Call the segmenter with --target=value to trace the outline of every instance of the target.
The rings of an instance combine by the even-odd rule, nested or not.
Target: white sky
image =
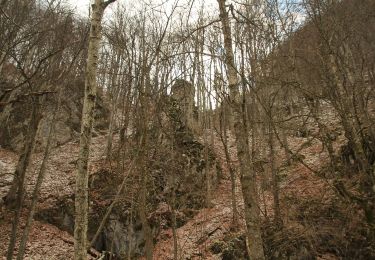
[[[110,5],[113,7],[111,9],[118,4],[124,4],[122,5],[133,7],[138,6],[142,6],[142,3],[148,2],[155,6],[155,7],[160,5],[160,2],[167,10],[172,7],[176,0],[135,0],[137,1],[131,0],[116,0],[118,1]],[[68,4],[70,6],[74,9],[77,14],[83,17],[87,17],[89,13],[89,8],[90,0],[65,0]],[[194,7],[199,9],[203,4],[207,12],[211,12],[212,10],[217,8],[217,0],[194,0]],[[187,0],[178,0],[179,6],[187,5]],[[106,10],[107,15],[112,12],[110,10]],[[193,10],[193,15],[196,14]],[[188,12],[187,8],[185,12]]]
[[[116,6],[121,5],[125,7],[127,11],[131,11],[138,12],[138,11],[149,12],[160,11],[166,14],[171,14],[173,6],[178,2],[178,7],[175,11],[173,20],[174,18],[177,23],[178,19],[178,13],[183,14],[185,20],[189,14],[189,23],[196,21],[203,6],[204,17],[218,17],[218,5],[217,0],[117,0],[115,3],[111,4],[105,12],[104,20],[111,20],[111,17]],[[88,18],[90,5],[90,2],[95,0],[64,0],[70,7],[74,9],[75,13],[83,18]],[[297,23],[303,22],[304,18],[301,13],[295,13]],[[189,10],[192,2],[193,4],[192,10]],[[237,1],[227,1],[230,3],[234,3]],[[172,25],[174,22],[172,19]]]
[[[71,7],[73,7],[76,11],[78,13],[82,14],[87,15],[88,13],[89,4],[90,0],[67,0],[67,1]]]

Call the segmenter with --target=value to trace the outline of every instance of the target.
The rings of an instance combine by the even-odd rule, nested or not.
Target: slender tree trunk
[[[212,207],[211,200],[212,200],[212,196],[211,192],[212,188],[211,189],[212,183],[212,178],[209,166],[208,149],[208,144],[206,132],[204,132],[204,146],[205,146],[204,150],[204,154],[205,166],[204,170],[206,182],[206,194],[205,203],[207,208]],[[204,116],[204,121],[206,122],[202,125],[206,126],[204,128],[206,129],[207,118],[208,117]]]
[[[283,146],[286,162],[288,166],[291,164],[291,160],[289,150],[290,150],[288,141],[287,136],[287,135],[284,128],[283,127],[282,125],[280,128],[280,130],[282,137],[283,142]]]
[[[10,207],[14,207],[17,197],[17,193],[20,189],[20,182],[23,186],[24,177],[26,173],[26,170],[29,164],[31,155],[33,151],[39,123],[41,119],[41,116],[39,110],[39,104],[33,104],[32,111],[30,117],[29,125],[24,142],[23,152],[19,158],[12,183],[10,188],[7,194],[4,198],[5,205]],[[34,103],[35,101],[31,101]]]
[[[116,119],[117,105],[118,95],[119,89],[117,76],[119,71],[119,67],[122,63],[120,59],[120,55],[117,51],[113,53],[117,56],[115,61],[112,60],[111,69],[112,73],[111,82],[111,87],[108,91],[108,95],[110,106],[110,119],[108,132],[106,152],[108,161],[112,159],[112,148],[113,134],[114,128],[116,124]]]
[[[108,0],[105,2],[102,0],[96,0],[92,5],[92,15],[91,20],[87,62],[85,80],[85,93],[83,105],[80,140],[80,148],[78,162],[78,169],[76,177],[75,200],[75,220],[74,235],[75,241],[74,250],[75,260],[82,260],[87,259],[87,237],[88,215],[88,170],[89,150],[91,142],[92,131],[94,120],[94,110],[97,91],[97,84],[96,80],[97,70],[98,54],[101,37],[101,22],[105,8],[110,3],[115,1]]]
[[[35,139],[37,134],[39,123],[41,119],[39,108],[38,97],[33,103],[33,105],[28,132],[25,139],[24,148],[23,152],[20,157],[15,171],[14,178],[11,188],[6,197],[5,200],[6,205],[11,206],[16,206],[14,217],[12,225],[12,230],[9,244],[7,254],[7,260],[12,260],[14,252],[16,241],[16,237],[19,221],[21,214],[25,191],[24,184],[26,174],[26,170],[29,164],[31,155],[33,151],[35,143]]]
[[[146,259],[148,260],[152,260],[153,258],[153,240],[151,228],[148,222],[147,215],[147,184],[147,179],[146,172],[142,172],[142,179],[140,195],[139,211],[140,217],[141,222],[145,240],[145,247]]]
[[[173,171],[172,176],[172,185],[173,183],[172,190],[171,208],[172,214],[172,224],[173,244],[173,250],[174,260],[178,260],[178,241],[177,230],[176,211],[175,209],[176,205],[176,192],[175,187],[176,179],[176,175],[175,171]],[[172,149],[175,152],[173,149],[173,146]]]
[[[270,159],[271,167],[272,181],[273,195],[274,205],[273,203],[274,209],[274,221],[277,225],[281,225],[282,223],[281,215],[280,210],[279,189],[279,184],[277,171],[275,165],[276,167],[275,156],[275,151],[274,142],[273,129],[270,122],[269,127],[269,139]],[[271,118],[268,120],[272,120]]]
[[[244,119],[244,112],[241,105],[241,99],[238,87],[239,87],[237,73],[235,66],[232,45],[231,30],[229,22],[228,14],[225,9],[225,0],[218,0],[223,31],[226,63],[228,74],[230,97],[230,101],[233,108],[234,118],[234,128],[237,144],[237,153],[240,164],[241,182],[241,186],[244,199],[245,217],[247,228],[247,235],[249,251],[249,256],[251,260],[258,260],[265,259],[264,254],[260,226],[260,211],[257,199],[257,193],[255,179],[250,163],[251,161],[247,135],[248,135]]]
[[[0,73],[2,70],[3,66],[5,62],[6,56],[6,52],[1,50],[0,53],[1,51],[0,60]]]
[[[114,199],[110,205],[107,209],[107,210],[96,232],[89,245],[88,250],[94,245],[109,217],[111,213],[114,206],[115,206],[119,199],[125,185],[127,178],[132,171],[134,162],[133,164],[133,161],[129,166],[128,172],[123,177],[123,179],[118,189]]]
[[[222,107],[222,114],[220,120],[221,131],[220,132],[220,136],[224,149],[224,150],[226,161],[230,175],[231,183],[231,191],[232,213],[232,224],[235,230],[236,229],[237,229],[239,223],[238,218],[238,214],[236,196],[236,179],[235,170],[232,165],[231,157],[230,156],[228,147],[226,119],[225,117],[226,111],[225,107],[225,102],[223,102]]]
[[[133,235],[133,221],[134,203],[134,194],[132,194],[131,204],[130,211],[130,222],[128,228],[128,232],[127,236],[129,243],[127,255],[127,260],[131,260],[132,239]]]
[[[116,110],[116,103],[114,100],[114,96],[112,92],[110,95],[109,93],[110,99],[110,109],[109,124],[107,140],[106,151],[106,157],[109,162],[112,158],[112,146],[113,134],[113,130],[115,122]],[[112,88],[110,91],[114,91]]]
[[[367,221],[371,226],[375,226],[375,200],[374,202],[375,194],[375,168],[370,165],[367,159],[359,134],[361,126],[356,125],[354,119],[355,113],[349,98],[352,94],[351,90],[348,93],[339,77],[339,70],[337,66],[335,57],[331,54],[329,55],[327,63],[331,74],[333,78],[336,89],[337,88],[342,109],[339,111],[341,119],[345,132],[345,134],[351,144],[357,161],[359,162],[360,168],[363,172],[361,180],[362,189],[370,199],[368,199],[364,207],[364,209]]]
[[[33,191],[32,200],[25,228],[24,229],[17,256],[17,260],[21,260],[24,258],[24,254],[29,234],[32,224],[36,206],[39,197],[39,193],[46,173],[46,169],[47,163],[49,159],[51,147],[53,140],[55,129],[56,122],[56,118],[58,111],[60,107],[61,97],[59,92],[58,101],[55,110],[52,117],[48,131],[46,147],[44,153],[43,159],[38,175],[36,184]]]

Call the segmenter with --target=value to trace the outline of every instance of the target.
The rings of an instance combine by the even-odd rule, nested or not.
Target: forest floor
[[[46,176],[41,189],[37,211],[56,206],[59,198],[73,194],[74,188],[76,169],[76,164],[78,156],[79,144],[77,141],[72,141],[56,148],[52,150],[49,161],[47,165]],[[67,232],[47,223],[35,220],[31,231],[26,250],[25,259],[56,260],[73,259],[74,245],[73,237]],[[3,198],[8,190],[18,157],[15,153],[4,149],[0,149],[0,175],[2,176],[0,180],[0,197]],[[2,204],[0,210],[0,248],[1,256],[5,257],[11,230],[11,223],[13,219],[13,214],[7,210]],[[104,135],[93,138],[90,153],[90,172],[93,172],[103,164],[105,158],[103,153],[103,147],[106,139]],[[43,157],[43,153],[35,153],[32,157],[32,162],[27,173],[26,189],[29,196],[32,193]],[[25,209],[21,218],[21,227],[23,228],[26,221],[27,213]],[[30,202],[30,198],[26,198],[26,204],[28,208]]]
[[[221,240],[232,232],[231,185],[229,174],[222,145],[219,139],[216,135],[214,141],[214,150],[220,161],[223,169],[223,178],[213,192],[212,207],[202,209],[184,225],[177,229],[179,259],[222,259],[221,254],[214,254],[211,249],[214,243]],[[56,198],[73,194],[74,186],[76,163],[79,146],[78,141],[72,141],[53,150],[47,168],[47,175],[43,185],[39,201],[38,209],[56,204]],[[72,259],[73,249],[73,237],[67,232],[61,230],[50,224],[35,220],[26,251],[26,259],[42,259],[55,260]],[[283,179],[280,184],[281,191],[282,213],[285,219],[290,219],[290,215],[294,214],[292,205],[283,202],[285,198],[296,197],[319,197],[323,200],[325,196],[329,196],[329,184],[316,176],[301,163],[295,162],[290,166],[282,168]],[[0,148],[0,197],[4,196],[9,186],[18,156],[14,153]],[[173,237],[171,229],[162,230],[157,239],[154,250],[154,259],[173,259]],[[312,168],[317,170],[327,159],[319,143],[315,140],[300,152],[305,156],[304,162]],[[0,214],[0,251],[4,256],[8,244],[12,218],[11,213],[2,206]],[[104,152],[105,136],[96,136],[92,142],[90,170],[92,172],[104,165]],[[33,188],[42,158],[42,153],[37,153],[33,155],[31,167],[28,171],[27,190],[29,195]],[[272,221],[272,195],[270,189],[261,195],[261,211],[264,219]],[[240,216],[240,230],[244,231],[243,208],[243,202],[238,177],[236,187],[236,195]],[[296,150],[307,138],[292,137],[289,141],[291,148]],[[236,157],[236,150],[233,137],[229,136],[230,153],[234,164],[238,164]],[[265,165],[265,171],[264,176],[258,176],[259,181],[266,186],[270,171],[269,165]],[[23,212],[20,226],[24,227],[26,212]],[[286,228],[294,226],[295,222],[284,223]],[[332,259],[327,255],[319,259]],[[282,156],[278,156],[281,163]],[[283,154],[279,149],[279,154]]]
[[[215,189],[212,202],[213,207],[209,208],[204,208],[183,226],[177,229],[178,245],[178,259],[223,259],[221,254],[214,254],[212,249],[215,244],[231,234],[236,233],[232,228],[231,182],[229,173],[222,144],[219,138],[215,136],[213,145],[215,153],[222,165],[223,171],[223,178]],[[315,175],[301,163],[296,162],[283,169],[285,177],[280,184],[280,194],[283,194],[282,201],[286,197],[319,197],[330,196],[327,185],[322,179]],[[312,143],[300,152],[305,158],[304,160],[305,164],[315,170],[319,170],[320,166],[327,160],[327,156],[322,151],[320,143],[316,141]],[[159,236],[154,252],[155,259],[173,259],[173,237],[172,228],[162,232]],[[270,186],[267,191],[261,194],[260,203],[262,218],[265,220],[272,221],[273,215],[273,199]],[[240,233],[245,230],[245,223],[243,213],[243,201],[239,179],[237,172],[236,181],[236,197],[238,208],[240,221],[239,228]],[[270,164],[265,164],[263,175],[257,176],[259,185],[270,185]],[[233,165],[238,165],[235,145],[235,141],[232,135],[229,135],[229,151]],[[306,142],[306,138],[290,138],[288,141],[292,150],[298,149],[302,143]],[[281,205],[282,215],[288,215],[293,214],[293,207],[290,205]],[[283,160],[282,151],[278,150],[278,165]],[[337,259],[327,254],[317,258],[319,259]],[[295,223],[291,222],[289,223],[284,223],[285,228],[294,228]]]
[[[222,179],[216,188],[213,192],[211,201],[212,207],[202,209],[191,219],[184,225],[177,229],[178,247],[178,255],[179,259],[223,259],[218,255],[212,253],[210,249],[214,242],[222,240],[225,235],[231,232],[232,216],[231,193],[231,184],[229,172],[226,162],[223,148],[219,138],[215,136],[213,148],[216,155],[222,165],[223,171]],[[173,240],[172,229],[168,229],[161,232],[158,238],[158,242],[155,247],[154,254],[155,259],[173,259]],[[239,182],[237,177],[236,188],[236,195],[239,212],[242,213],[243,201],[239,186]],[[230,144],[230,153],[232,158],[236,159],[234,141],[231,137]],[[241,229],[244,229],[244,221],[241,221]]]

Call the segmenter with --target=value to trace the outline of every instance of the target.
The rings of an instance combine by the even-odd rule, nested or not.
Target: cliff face
[[[187,81],[178,79],[172,87],[171,90],[171,100],[175,102],[178,107],[180,111],[179,113],[181,116],[180,120],[193,132],[199,132],[198,130],[197,111],[195,105],[195,89],[193,85]]]
[[[90,182],[91,214],[90,216],[89,235],[94,233],[104,214],[107,207],[114,198],[118,184],[125,180],[124,189],[105,226],[95,246],[98,251],[113,251],[119,258],[129,256],[136,259],[144,254],[145,238],[144,228],[140,219],[141,202],[139,196],[142,191],[142,185],[146,185],[146,212],[154,242],[162,232],[173,227],[177,228],[182,226],[207,204],[207,178],[210,178],[211,189],[215,188],[219,181],[221,171],[221,167],[214,152],[197,134],[197,121],[194,115],[194,88],[190,83],[183,81],[177,81],[173,87],[171,95],[163,98],[153,104],[159,108],[157,115],[151,120],[147,133],[147,148],[145,152],[147,160],[141,163],[145,166],[136,165],[134,170],[127,173],[127,168],[103,167],[91,175]],[[137,160],[137,149],[143,149],[144,147],[126,152],[130,154],[123,156],[119,155],[114,161],[125,160],[125,165],[130,165],[132,160]],[[133,135],[127,137],[130,147],[136,147],[138,134],[135,130]],[[147,175],[146,181],[142,183],[142,175]]]
[[[28,90],[22,86],[9,94],[5,90],[11,86],[4,83],[0,85],[0,95],[3,102],[0,106],[0,146],[19,152],[22,148],[27,129],[32,108],[31,102],[35,102]],[[65,143],[78,137],[80,130],[80,124],[82,107],[83,89],[83,82],[78,80],[71,83],[64,87],[61,94],[61,105],[57,115],[55,138],[56,145],[60,145]],[[58,94],[52,91],[48,94],[46,90],[46,94],[39,96],[38,101],[40,105],[40,115],[42,118],[40,122],[36,143],[36,148],[40,150],[45,144],[47,132],[54,110],[58,101]],[[95,116],[96,122],[95,128],[98,130],[106,128],[108,124],[108,118],[109,112],[102,98],[98,97],[97,100]]]

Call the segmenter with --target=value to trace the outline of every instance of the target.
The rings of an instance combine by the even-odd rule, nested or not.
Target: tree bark
[[[273,129],[271,123],[269,123],[269,142],[270,156],[271,170],[272,178],[273,198],[274,202],[273,206],[274,210],[274,221],[276,225],[281,226],[282,222],[282,220],[280,210],[279,189],[279,183],[277,169],[276,170],[275,153],[274,134]],[[272,120],[271,115],[268,120]]]
[[[24,254],[29,234],[32,224],[35,211],[39,196],[40,189],[43,182],[45,176],[47,163],[50,155],[51,145],[52,145],[55,128],[56,123],[56,119],[57,113],[59,109],[61,100],[61,94],[59,94],[58,101],[53,114],[48,131],[46,147],[44,152],[43,159],[38,175],[36,184],[33,191],[32,200],[25,228],[24,229],[18,251],[17,260],[21,260],[24,258]]]
[[[172,176],[172,185],[173,183],[172,190],[172,196],[170,205],[172,216],[172,224],[173,244],[173,258],[174,260],[178,260],[178,239],[177,228],[176,209],[175,211],[176,203],[176,190],[175,186],[176,180],[176,175],[175,171],[173,171]],[[175,152],[172,146],[173,155],[173,157]]]
[[[152,231],[147,218],[147,175],[146,177],[147,172],[146,172],[142,174],[142,178],[140,194],[139,210],[140,218],[144,235],[145,241],[145,255],[147,260],[152,260],[153,258],[153,242]]]
[[[238,214],[236,196],[236,177],[235,170],[233,167],[231,158],[229,153],[227,135],[226,117],[225,100],[222,104],[222,109],[220,117],[220,138],[223,145],[226,161],[230,175],[231,183],[231,193],[232,215],[232,225],[235,230],[237,229],[239,223],[238,218]]]
[[[111,66],[111,70],[112,74],[111,81],[112,86],[111,87],[108,91],[108,96],[110,108],[110,119],[108,131],[107,144],[106,151],[107,149],[106,155],[107,153],[107,159],[109,162],[112,158],[112,149],[113,133],[116,123],[117,104],[119,88],[118,84],[118,80],[117,77],[119,72],[119,68],[122,64],[120,57],[121,57],[119,53],[115,50],[113,55],[117,56],[115,60],[112,60]]]
[[[74,239],[75,239],[74,250],[75,260],[82,260],[87,259],[87,237],[88,215],[88,170],[89,150],[91,142],[92,131],[94,120],[94,111],[97,88],[97,84],[96,80],[98,55],[102,29],[101,22],[106,6],[115,1],[109,0],[105,2],[102,0],[96,0],[92,5],[92,15],[91,20],[87,62],[85,78],[85,92],[83,105],[80,140],[80,148],[78,162],[78,169],[76,177],[75,200],[75,216]]]
[[[234,118],[234,130],[236,138],[237,148],[237,153],[240,164],[241,182],[241,186],[244,199],[245,218],[247,229],[247,235],[249,251],[249,259],[254,260],[265,259],[260,227],[260,211],[257,199],[257,195],[255,178],[250,163],[251,161],[245,122],[244,112],[241,105],[241,99],[238,87],[239,87],[237,73],[235,66],[232,45],[231,30],[228,15],[225,9],[225,0],[218,0],[224,40],[225,54],[225,61],[227,68],[228,82],[229,80],[230,101],[233,108]]]
[[[24,183],[26,174],[26,170],[29,164],[31,155],[33,151],[35,143],[35,139],[37,134],[39,124],[41,117],[39,110],[39,103],[37,102],[39,98],[37,97],[33,105],[28,132],[24,143],[24,147],[23,152],[20,157],[14,174],[14,179],[11,187],[5,199],[5,204],[8,206],[16,206],[14,217],[12,225],[12,230],[9,244],[7,254],[7,260],[12,260],[15,246],[16,242],[16,237],[19,221],[21,214],[24,197]]]

